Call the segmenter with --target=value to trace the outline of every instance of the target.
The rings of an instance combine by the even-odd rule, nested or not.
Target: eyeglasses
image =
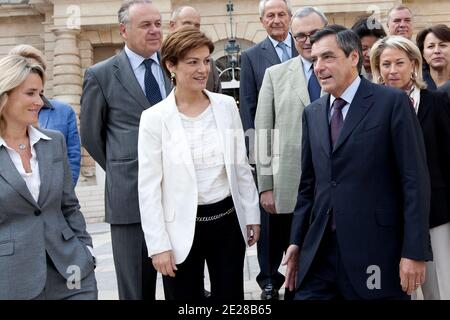
[[[307,38],[312,36],[319,30],[314,30],[308,34],[304,33],[298,33],[292,37],[298,42],[305,42]]]

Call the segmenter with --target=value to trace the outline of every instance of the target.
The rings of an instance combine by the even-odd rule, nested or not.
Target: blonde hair
[[[38,74],[44,84],[45,78],[45,73],[43,68],[40,64],[33,60],[30,60],[25,57],[17,55],[8,55],[0,59],[0,136],[4,133],[5,125],[5,121],[2,114],[4,108],[8,100],[8,94],[23,83],[31,73]]]
[[[401,36],[394,35],[392,36],[388,36],[384,38],[377,41],[372,47],[370,53],[370,60],[371,68],[373,76],[373,81],[376,83],[382,83],[381,79],[380,66],[380,57],[384,50],[388,48],[397,49],[403,51],[407,56],[410,60],[414,62],[414,69],[415,77],[412,79],[415,85],[420,89],[426,88],[426,84],[423,79],[422,64],[422,56],[418,47],[410,40],[406,38]]]
[[[47,66],[45,58],[41,51],[34,47],[30,45],[25,44],[21,44],[14,47],[9,51],[8,55],[15,55],[22,56],[29,59],[32,59],[39,64],[40,64],[44,71],[46,71]]]

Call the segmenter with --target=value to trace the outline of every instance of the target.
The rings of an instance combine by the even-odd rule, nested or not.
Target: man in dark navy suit
[[[423,138],[418,121],[406,95],[398,90],[373,84],[359,77],[362,57],[358,36],[352,31],[340,26],[334,25],[317,32],[311,39],[314,70],[323,90],[328,93],[305,108],[303,116],[302,157],[302,172],[297,203],[291,228],[291,243],[283,262],[288,264],[285,284],[296,291],[294,299],[408,299],[410,294],[425,280],[425,261],[431,259],[428,230],[428,217],[430,198],[430,189]]]
[[[286,0],[259,0],[259,11],[261,24],[267,32],[267,36],[264,40],[252,47],[242,52],[241,56],[240,77],[240,113],[244,130],[249,138],[248,144],[249,158],[250,163],[255,163],[253,151],[254,141],[254,125],[259,93],[266,69],[272,66],[288,60],[298,55],[293,38],[289,31],[291,12],[290,2]],[[267,213],[261,206],[261,236],[257,244],[258,258],[260,273],[255,277],[262,290],[261,299],[266,300],[278,299],[278,291],[284,281],[284,276],[278,271],[283,253],[283,247],[278,245],[279,241],[269,236],[269,229],[271,235],[278,235],[288,229],[291,221],[291,215],[279,215]]]

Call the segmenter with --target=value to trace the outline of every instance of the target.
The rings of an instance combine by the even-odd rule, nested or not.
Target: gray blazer
[[[211,57],[210,64],[210,70],[209,75],[207,80],[206,89],[209,91],[217,93],[221,93],[222,91],[221,83],[219,74],[216,66],[216,62]]]
[[[241,56],[240,87],[240,110],[243,126],[245,132],[249,129],[253,129],[259,93],[266,69],[269,67],[280,63],[280,58],[268,36],[265,40],[242,52]],[[298,56],[298,53],[295,47],[294,40],[292,37],[291,50],[292,57]]]
[[[127,224],[140,223],[137,179],[138,171],[138,156],[137,152],[138,132],[141,113],[150,106],[150,105],[135,76],[126,53],[122,51],[121,53],[91,67],[86,71],[83,86],[83,93],[81,99],[80,126],[80,132],[82,144],[93,158],[106,172],[106,179],[105,212],[107,222],[113,224]],[[167,94],[172,90],[169,79],[165,78],[165,86]]]
[[[302,114],[305,107],[311,103],[304,74],[301,57],[297,56],[283,63],[269,67],[266,71],[259,94],[255,120],[256,140],[255,150],[257,150],[256,156],[258,189],[260,193],[273,189],[277,213],[293,213],[296,203],[301,171],[300,165],[301,161]]]
[[[52,140],[39,140],[35,145],[41,181],[40,192],[38,202],[35,201],[4,147],[0,147],[0,299],[31,299],[40,294],[45,287],[47,272],[46,252],[50,257],[59,273],[67,279],[74,274],[69,267],[77,265],[80,269],[81,280],[94,270],[94,261],[87,245],[92,246],[91,236],[86,231],[86,224],[73,188],[71,172],[68,161],[65,140],[62,134],[53,130],[38,129]]]

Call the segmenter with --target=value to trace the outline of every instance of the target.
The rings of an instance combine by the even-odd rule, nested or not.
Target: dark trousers
[[[264,288],[267,284],[271,283],[276,290],[279,290],[284,282],[285,278],[278,270],[280,266],[284,253],[289,245],[290,231],[292,219],[292,214],[272,214],[268,213],[260,206],[261,216],[261,233],[259,241],[257,243],[257,255],[260,268],[260,272],[257,276],[256,279],[260,287]],[[285,299],[288,300],[292,299],[292,293],[285,289]]]
[[[119,297],[120,300],[155,300],[156,288],[156,279],[157,273],[152,264],[151,260],[148,256],[147,249],[141,225],[142,224],[117,225],[111,225],[111,233],[114,262],[118,285]]]
[[[295,294],[294,300],[358,300],[362,299],[353,288],[343,264],[339,250],[336,233],[331,231],[329,227],[326,231],[313,262],[307,274]],[[410,300],[409,295],[403,294],[399,296],[390,298],[396,300]]]
[[[240,228],[236,213],[232,212],[224,217],[211,221],[196,222],[194,240],[190,251],[185,261],[177,265],[176,277],[163,276],[164,291],[166,300],[176,300],[199,301],[204,299],[203,282],[205,260],[208,268],[211,286],[211,300],[244,300],[244,282],[243,278],[244,264],[246,246]],[[212,216],[224,212],[233,207],[232,199],[231,197],[212,205],[199,206],[197,216]]]

